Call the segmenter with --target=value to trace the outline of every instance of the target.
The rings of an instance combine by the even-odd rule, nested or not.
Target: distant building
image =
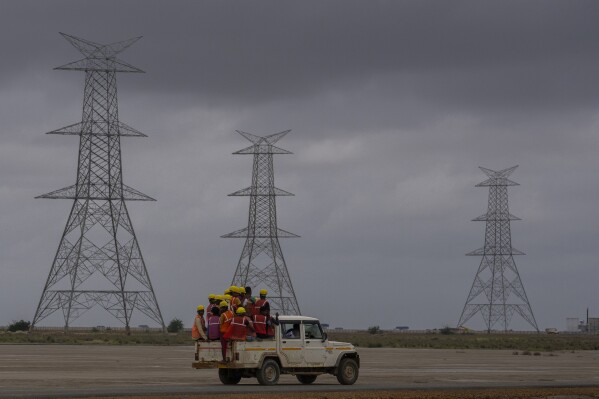
[[[599,318],[588,318],[588,323],[587,327],[588,333],[595,334],[599,334]]]
[[[566,321],[566,331],[572,333],[579,332],[579,326],[580,322],[579,318],[575,317],[576,318],[567,318]]]

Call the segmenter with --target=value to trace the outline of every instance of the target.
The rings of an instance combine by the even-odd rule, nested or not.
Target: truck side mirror
[[[325,342],[328,338],[327,334],[328,333],[324,332],[322,338],[322,342]]]

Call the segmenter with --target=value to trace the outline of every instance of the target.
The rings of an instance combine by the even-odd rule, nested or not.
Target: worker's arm
[[[195,319],[195,324],[199,332],[201,341],[202,340],[207,340],[207,338],[203,327],[200,319],[198,318]]]
[[[248,317],[246,317],[246,325],[251,331],[255,331],[254,325],[250,318]]]

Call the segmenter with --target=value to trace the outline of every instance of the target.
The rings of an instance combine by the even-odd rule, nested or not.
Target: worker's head
[[[263,299],[267,297],[266,296],[268,293],[266,289],[261,289],[259,293],[260,293],[260,297]]]
[[[204,312],[204,307],[203,305],[199,305],[198,307],[197,305],[197,313],[199,314],[203,314]]]
[[[223,295],[229,295],[231,292],[229,288],[225,290],[224,289]]]
[[[216,299],[215,296],[216,298],[215,294],[209,294],[208,297],[209,302],[212,303],[214,303],[212,302]]]
[[[211,309],[211,312],[213,316],[218,316],[220,315],[220,311],[219,307],[215,306]]]
[[[232,296],[228,294],[223,296],[224,297],[223,299],[227,301],[230,301],[232,298]]]
[[[246,294],[246,290],[245,287],[238,287],[238,292],[240,295],[244,295]]]
[[[229,294],[233,296],[237,296],[239,294],[238,287],[233,285],[229,287]]]
[[[219,307],[222,309],[226,309],[224,310],[228,309],[228,303],[225,301],[221,301],[219,305]]]
[[[247,297],[251,296],[252,292],[252,291],[251,287],[247,286],[249,287],[245,287],[245,290],[246,296],[249,296]]]
[[[246,312],[245,308],[241,307],[239,307],[238,309],[237,307],[236,314],[239,315],[244,315]]]

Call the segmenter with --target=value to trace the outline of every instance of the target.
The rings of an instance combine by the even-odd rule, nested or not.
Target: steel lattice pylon
[[[76,184],[38,197],[54,199],[74,199],[73,205],[32,323],[32,328],[39,322],[58,310],[62,310],[65,321],[65,330],[75,320],[95,305],[99,305],[123,323],[128,331],[133,310],[137,309],[164,328],[164,323],[126,206],[128,200],[149,201],[155,200],[124,184],[122,179],[120,136],[147,137],[142,133],[119,121],[118,114],[116,72],[144,72],[116,58],[118,54],[141,38],[137,37],[125,41],[103,45],[61,33],[67,40],[83,54],[85,58],[54,69],[85,71],[85,83],[82,121],[48,133],[80,136],[77,176]]]
[[[274,146],[276,142],[286,135],[290,130],[261,137],[244,132],[236,131],[254,144],[233,154],[253,154],[252,185],[229,196],[250,196],[248,227],[244,228],[223,236],[225,238],[247,238],[232,281],[232,285],[243,286],[249,286],[255,289],[265,288],[269,291],[268,297],[272,311],[277,311],[283,314],[301,314],[300,310],[279,242],[279,238],[299,237],[277,227],[276,202],[276,196],[292,196],[293,194],[275,187],[274,183],[273,154],[291,154],[291,152]]]
[[[483,247],[467,254],[467,256],[483,256],[457,326],[462,326],[479,311],[483,317],[489,333],[499,323],[505,332],[513,315],[517,313],[538,331],[538,327],[513,257],[513,255],[525,255],[520,251],[512,248],[510,224],[511,220],[521,220],[509,213],[507,187],[519,185],[508,178],[517,166],[498,171],[480,168],[489,178],[475,186],[480,187],[489,187],[488,209],[487,213],[478,217],[472,221],[486,221],[485,242]]]

